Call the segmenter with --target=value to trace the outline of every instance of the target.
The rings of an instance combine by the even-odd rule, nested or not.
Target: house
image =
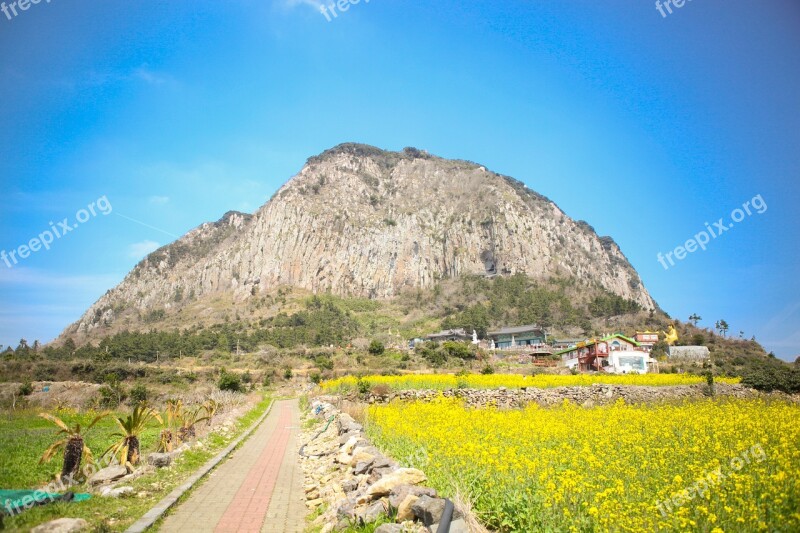
[[[487,337],[494,342],[494,347],[501,350],[515,348],[523,348],[542,345],[546,342],[546,333],[544,329],[535,325],[522,325],[524,326],[509,327],[501,328],[487,333]]]
[[[655,362],[636,340],[617,333],[598,339],[592,339],[578,343],[574,346],[556,353],[562,358],[564,366],[581,371],[594,371],[614,373],[645,373],[656,370]]]
[[[472,335],[467,333],[463,328],[459,328],[459,329],[443,330],[437,333],[430,334],[426,336],[426,340],[435,342],[456,341],[462,341],[466,342],[472,340]]]
[[[577,343],[582,341],[582,339],[574,338],[576,339],[556,339],[551,342],[552,346],[557,351],[564,350],[571,347],[575,346]]]
[[[643,332],[636,332],[633,338],[638,342],[645,351],[650,352],[655,343],[657,343],[659,339],[659,335],[658,332],[652,332],[648,330]]]

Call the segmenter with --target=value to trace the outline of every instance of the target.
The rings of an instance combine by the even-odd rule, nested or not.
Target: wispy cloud
[[[131,244],[128,248],[129,256],[135,259],[141,259],[161,246],[158,242],[150,240],[145,240],[140,242]]]
[[[170,200],[171,199],[167,196],[151,196],[148,200],[150,204],[157,205],[162,205],[167,204]]]
[[[174,79],[168,75],[154,71],[145,66],[141,66],[133,71],[131,77],[145,82],[151,85],[161,85],[169,83],[174,83]]]
[[[284,7],[289,8],[293,8],[297,6],[305,5],[313,8],[318,11],[323,5],[323,2],[319,0],[281,0]]]
[[[106,290],[120,281],[121,277],[117,275],[96,275],[74,276],[50,273],[42,270],[27,268],[16,268],[12,269],[0,268],[0,286],[8,285],[15,289],[20,288],[41,288],[65,290],[75,289],[86,290],[101,289]]]

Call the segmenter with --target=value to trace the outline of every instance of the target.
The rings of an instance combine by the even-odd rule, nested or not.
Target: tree
[[[163,424],[163,420],[155,410],[145,406],[139,405],[133,409],[133,412],[124,419],[116,416],[115,421],[119,427],[120,431],[111,435],[113,437],[117,437],[120,439],[111,445],[103,454],[104,456],[109,453],[117,458],[119,464],[126,466],[130,470],[139,463],[140,455],[140,448],[139,435],[145,430],[148,423],[154,418]]]
[[[719,320],[715,323],[715,327],[720,334],[724,337],[725,337],[729,327],[728,323],[724,320],[720,319],[722,320]]]
[[[221,374],[218,384],[219,390],[225,390],[233,392],[242,392],[242,385],[240,377],[238,375],[224,371]]]
[[[66,477],[72,479],[77,478],[83,457],[86,456],[90,463],[94,462],[91,450],[85,443],[85,437],[94,425],[109,413],[102,413],[93,419],[89,425],[83,429],[79,423],[71,428],[59,418],[45,413],[40,413],[39,416],[53,423],[61,429],[56,434],[65,436],[49,446],[40,459],[40,463],[48,462],[63,448],[64,452],[62,469],[59,479]]]
[[[370,344],[368,350],[370,354],[375,355],[380,355],[384,353],[385,349],[384,344],[377,340],[373,340]]]
[[[691,324],[696,327],[698,322],[702,320],[702,317],[697,314],[698,313],[693,313],[688,319]]]
[[[181,426],[178,431],[178,438],[183,442],[195,437],[196,436],[195,425],[202,421],[211,419],[210,418],[207,413],[206,416],[201,416],[202,411],[208,413],[208,412],[205,406],[198,406],[193,409],[184,409],[181,415]]]
[[[176,440],[176,434],[175,434],[177,423],[182,415],[183,409],[182,399],[171,399],[166,402],[166,407],[163,419],[157,451],[160,453],[168,453],[173,451]]]
[[[149,392],[146,386],[140,383],[136,385],[131,389],[130,396],[131,404],[135,406],[144,404],[148,401]]]

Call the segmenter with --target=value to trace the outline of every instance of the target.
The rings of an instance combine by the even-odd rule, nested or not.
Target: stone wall
[[[305,474],[305,490],[307,505],[310,510],[324,509],[310,525],[321,527],[322,533],[345,529],[352,525],[361,525],[387,519],[392,511],[396,517],[395,523],[385,523],[375,528],[375,533],[425,533],[436,532],[443,515],[446,503],[433,489],[423,485],[427,479],[424,472],[413,468],[405,468],[383,454],[369,442],[362,426],[347,414],[334,407],[333,403],[339,403],[338,397],[324,397],[312,404],[311,413],[321,422],[303,434],[305,444],[301,450],[301,464]],[[470,531],[485,531],[466,510],[456,507],[450,526],[450,533],[466,533]]]
[[[590,386],[579,386],[550,388],[494,389],[452,389],[443,391],[435,390],[407,390],[380,395],[370,394],[365,400],[370,403],[386,403],[397,398],[410,401],[430,401],[440,396],[464,399],[466,405],[473,407],[495,406],[505,408],[518,408],[533,402],[545,406],[560,404],[566,400],[586,406],[612,403],[622,398],[628,403],[636,403],[688,399],[699,399],[708,396],[707,384],[676,386],[640,386],[595,384]],[[719,396],[730,396],[738,398],[758,397],[759,393],[740,384],[732,384],[715,383],[715,394]]]

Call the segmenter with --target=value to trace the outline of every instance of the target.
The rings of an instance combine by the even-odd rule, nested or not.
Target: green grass
[[[95,496],[82,503],[57,503],[34,508],[14,517],[4,519],[7,531],[27,531],[38,524],[61,517],[84,518],[93,530],[123,531],[258,419],[268,407],[271,398],[265,396],[256,406],[238,420],[234,432],[226,438],[214,432],[202,440],[204,447],[189,450],[179,456],[171,468],[161,469],[140,477],[124,485],[134,487],[134,496],[118,499]],[[55,426],[37,417],[33,411],[0,414],[0,488],[30,489],[42,487],[52,480],[54,474],[60,471],[61,460],[58,456],[51,464],[38,465],[38,459],[50,443],[56,430]],[[113,420],[108,417],[93,428],[87,441],[95,454],[99,455],[113,440],[107,436],[113,432]],[[142,436],[142,453],[148,453],[155,450],[159,428],[156,421]],[[79,421],[84,424],[91,414],[60,413],[66,422]],[[86,492],[85,485],[72,488],[76,492]]]

